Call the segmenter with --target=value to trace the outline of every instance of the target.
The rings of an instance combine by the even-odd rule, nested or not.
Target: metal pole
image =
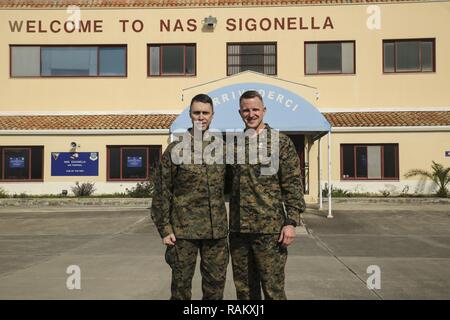
[[[327,218],[333,218],[332,212],[331,209],[332,204],[331,201],[331,157],[331,127],[328,133],[328,214]]]
[[[321,138],[319,138],[318,142],[319,154],[318,152],[319,164],[319,209],[322,209],[323,207],[323,202],[322,191],[323,191],[321,182],[322,178],[322,167],[321,148]]]

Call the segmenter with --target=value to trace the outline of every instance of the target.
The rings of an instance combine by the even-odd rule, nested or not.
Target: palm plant
[[[421,176],[432,180],[438,187],[437,196],[440,197],[448,197],[448,191],[447,186],[450,182],[450,167],[444,168],[444,165],[432,161],[432,171],[430,172],[425,170],[417,169],[413,169],[407,172],[404,176],[407,178],[415,176]]]

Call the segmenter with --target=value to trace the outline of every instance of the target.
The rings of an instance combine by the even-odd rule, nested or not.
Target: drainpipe
[[[332,205],[331,200],[331,127],[328,133],[328,214],[327,218],[333,218],[332,212],[331,209]]]

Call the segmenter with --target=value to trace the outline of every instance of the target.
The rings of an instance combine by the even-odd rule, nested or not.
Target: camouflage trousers
[[[256,234],[230,233],[230,248],[233,271],[233,276],[238,300],[261,300],[261,284],[264,294],[264,298],[268,300],[285,300],[286,296],[284,287],[285,277],[284,271],[287,258],[287,248],[281,246],[278,242],[279,234]]]
[[[168,246],[166,250],[165,258],[172,270],[171,295],[171,300],[191,300],[192,280],[195,270],[198,252],[200,251],[201,262],[200,263],[200,268],[202,279],[202,289],[203,295],[202,299],[207,300],[218,300],[223,299],[223,293],[225,284],[227,267],[229,260],[229,251],[227,238],[220,239],[196,240],[181,239],[177,239],[175,246]]]

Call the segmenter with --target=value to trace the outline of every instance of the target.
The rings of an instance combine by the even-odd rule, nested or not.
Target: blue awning
[[[244,127],[243,122],[239,114],[239,99],[241,94],[248,90],[258,90],[262,96],[267,109],[264,121],[274,128],[283,132],[296,133],[307,133],[317,138],[327,133],[331,127],[327,120],[320,112],[320,111],[302,97],[292,92],[277,86],[256,82],[254,83],[240,83],[227,86],[217,89],[207,93],[213,100],[214,104],[214,116],[210,128],[223,131],[241,129]],[[189,106],[187,106],[171,125],[170,132],[188,129],[192,126],[191,120],[189,116]]]

